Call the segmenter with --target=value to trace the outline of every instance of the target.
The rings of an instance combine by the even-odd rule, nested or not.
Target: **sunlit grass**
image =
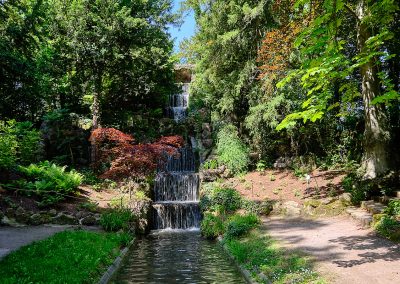
[[[299,253],[282,249],[269,236],[260,234],[260,230],[256,229],[247,236],[235,239],[225,240],[226,247],[236,260],[252,273],[260,282],[263,279],[258,279],[257,275],[261,272],[273,283],[325,283],[325,281],[319,277],[317,273],[313,271],[311,261],[305,256],[300,255]]]
[[[99,279],[104,271],[113,261],[119,253],[121,245],[125,241],[121,235],[116,233],[108,233],[90,232],[81,230],[79,231],[66,231],[58,233],[51,237],[45,240],[39,241],[23,247],[5,257],[0,263],[0,283],[96,283]]]

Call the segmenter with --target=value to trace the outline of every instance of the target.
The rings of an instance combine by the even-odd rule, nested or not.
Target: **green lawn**
[[[47,239],[27,245],[5,257],[0,263],[0,283],[75,283],[96,283],[107,268],[119,253],[122,244],[126,242],[125,236],[115,233],[105,233],[91,232],[79,230],[80,231],[66,231],[58,233]]]
[[[326,282],[312,269],[312,265],[307,257],[295,252],[290,252],[279,247],[269,236],[261,234],[260,229],[255,229],[249,235],[224,241],[228,250],[235,258],[239,262],[247,269],[252,272],[254,277],[263,284],[262,279],[258,279],[257,273],[263,272],[273,284],[295,283],[299,283],[309,284],[307,283],[321,284]]]

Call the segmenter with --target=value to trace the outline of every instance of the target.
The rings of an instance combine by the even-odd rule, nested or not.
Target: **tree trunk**
[[[388,159],[389,133],[387,130],[387,121],[384,106],[377,104],[372,104],[373,99],[380,95],[380,90],[379,79],[377,75],[377,67],[376,65],[377,59],[373,58],[369,61],[360,67],[360,71],[362,79],[362,94],[364,109],[365,126],[364,139],[364,149],[361,167],[365,179],[372,179],[384,174],[389,170]],[[371,32],[364,19],[367,15],[367,6],[364,0],[358,0],[356,12],[358,18],[357,31],[357,42],[359,54],[366,51],[366,40],[371,36]]]
[[[101,79],[96,79],[95,82],[93,98],[92,111],[92,128],[93,130],[98,128],[102,126],[99,125],[100,115],[100,109],[99,98],[101,90]]]
[[[94,89],[93,99],[92,110],[92,131],[100,127],[101,127],[99,122],[100,120],[100,109],[99,98],[101,90],[101,77],[99,77],[95,80]],[[91,141],[91,161],[92,163],[96,162],[97,154],[97,149],[96,142],[93,137]]]

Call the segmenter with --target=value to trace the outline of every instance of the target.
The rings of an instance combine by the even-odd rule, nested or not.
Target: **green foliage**
[[[36,162],[39,160],[38,158],[40,154],[40,145],[39,145],[41,138],[41,133],[37,130],[33,128],[33,124],[30,122],[20,122],[16,124],[16,134],[18,142],[18,153],[19,163],[23,165],[27,165],[31,163]]]
[[[388,216],[383,216],[376,224],[375,222],[374,228],[379,234],[389,239],[396,241],[400,241],[400,222],[395,219],[394,217]]]
[[[205,213],[205,214],[201,222],[201,234],[205,237],[209,239],[214,239],[223,234],[225,230],[224,224],[220,217],[214,215],[210,213]]]
[[[262,160],[259,160],[256,165],[256,171],[261,172],[265,171],[267,167],[267,165],[266,161]]]
[[[29,195],[37,195],[40,199],[40,205],[45,206],[54,204],[74,194],[82,181],[83,176],[74,170],[66,171],[66,167],[61,167],[47,161],[36,164],[32,164],[26,167],[20,166],[18,170],[26,176],[26,179],[16,181],[14,185],[23,189],[22,193]]]
[[[311,268],[311,264],[306,258],[294,253],[285,251],[277,247],[272,239],[268,236],[262,236],[256,232],[252,232],[244,238],[236,238],[225,240],[225,245],[228,250],[235,258],[238,262],[251,272],[255,274],[262,272],[268,277],[272,283],[321,283],[319,284],[326,283]]]
[[[351,200],[352,204],[357,205],[358,205],[362,202],[360,201],[366,200],[366,199],[369,194],[371,190],[372,184],[369,183],[369,181],[364,181],[359,178],[356,173],[351,173],[344,177],[342,181],[342,185],[345,191],[350,193],[351,195]]]
[[[133,222],[135,221],[135,217],[132,212],[132,211],[126,208],[117,208],[104,213],[101,216],[100,223],[104,230],[107,231],[112,231],[114,232],[122,230],[125,231],[129,231],[132,227],[133,229]]]
[[[83,0],[54,0],[32,1],[3,1],[0,6],[0,94],[2,100],[0,104],[0,118],[40,121],[41,117],[50,110],[67,108],[86,119],[91,113],[91,107],[96,97],[102,110],[101,115],[104,122],[126,126],[133,110],[147,106],[154,110],[151,114],[158,117],[166,95],[175,89],[173,78],[172,42],[167,30],[167,25],[176,22],[176,16],[171,12],[172,4],[171,0],[141,1],[128,1],[106,0],[97,1]]]
[[[241,208],[246,210],[249,213],[251,213],[259,215],[269,215],[273,208],[273,204],[272,201],[260,201],[262,202],[257,201],[244,199],[242,202]]]
[[[81,231],[66,231],[58,233],[44,240],[30,244],[8,255],[0,261],[0,283],[62,283],[97,283],[107,267],[112,263],[119,253],[119,248],[127,244],[127,236],[114,233],[101,233],[79,230]]]
[[[244,215],[236,214],[232,216],[227,220],[226,225],[226,231],[224,237],[227,239],[236,238],[234,237],[239,237],[246,234],[252,229],[256,227],[260,222],[259,218],[254,214],[249,213],[251,214]]]
[[[218,160],[219,164],[222,164],[226,166],[235,174],[241,173],[246,171],[248,167],[249,163],[249,149],[243,143],[240,139],[237,132],[236,128],[232,125],[225,125],[219,130],[218,135],[217,148]]]
[[[44,123],[43,124],[42,130],[44,138],[44,143],[46,147],[46,153],[47,159],[54,161],[55,163],[71,165],[88,163],[89,156],[88,152],[89,152],[89,129],[91,125],[88,126],[85,118],[75,113],[71,113],[70,109],[59,109],[46,113],[43,118]]]
[[[400,216],[400,200],[391,200],[388,204],[387,208],[385,209],[385,213],[390,214],[388,215]]]
[[[15,165],[16,161],[16,157],[17,149],[18,145],[15,133],[13,133],[12,128],[14,124],[13,122],[6,122],[0,121],[0,168],[4,169],[8,169]]]
[[[99,184],[103,182],[103,180],[98,178],[96,174],[89,168],[84,169],[80,170],[81,175],[82,173],[83,178],[82,183],[89,185],[95,185]]]
[[[24,165],[38,161],[40,154],[40,132],[33,128],[32,122],[16,122],[14,119],[9,121],[0,121],[0,168],[9,169],[18,163]]]
[[[201,168],[207,170],[210,169],[217,169],[218,167],[218,161],[214,159],[210,159],[212,160],[208,160],[202,164]]]
[[[227,212],[227,213],[236,211],[237,210],[241,207],[241,203],[242,199],[240,195],[237,191],[237,190],[229,188],[220,188],[218,187],[213,189],[210,195],[209,209],[214,210],[221,212]]]

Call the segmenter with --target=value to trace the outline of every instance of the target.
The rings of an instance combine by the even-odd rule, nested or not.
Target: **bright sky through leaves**
[[[174,40],[174,51],[177,52],[179,51],[179,46],[180,42],[186,38],[189,38],[194,35],[195,29],[195,21],[193,12],[189,12],[191,13],[186,13],[181,26],[180,27],[176,27],[170,26],[168,31],[172,34],[171,35]],[[181,0],[174,0],[174,9],[173,7],[174,12],[178,10],[179,10],[180,6]]]

